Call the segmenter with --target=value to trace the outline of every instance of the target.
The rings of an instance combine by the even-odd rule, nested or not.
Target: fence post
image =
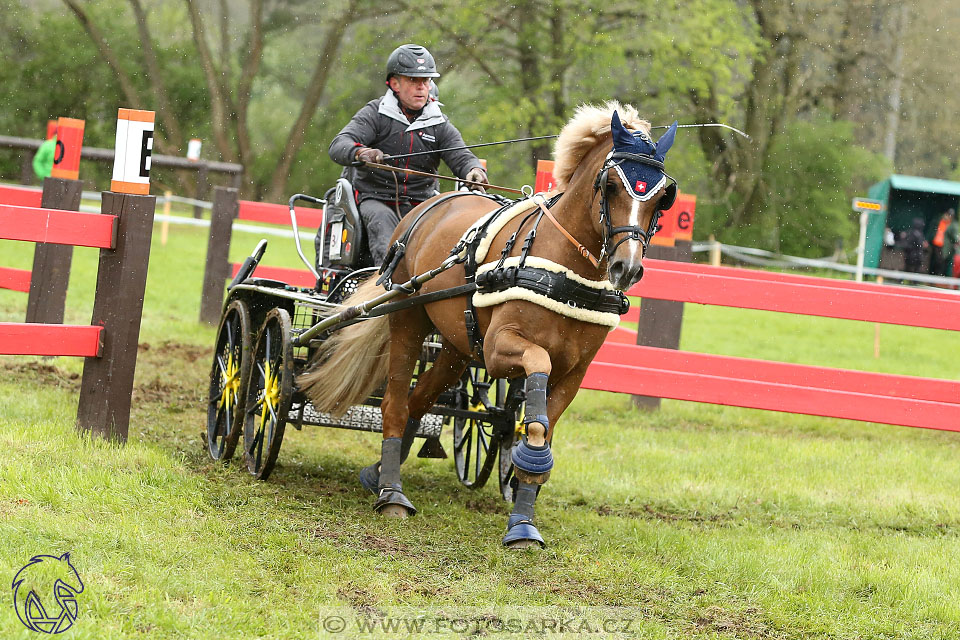
[[[77,417],[77,427],[99,436],[124,442],[127,438],[134,376],[156,201],[155,197],[107,192],[102,193],[101,213],[119,216],[116,249],[100,251],[96,293],[91,324],[103,326],[103,350],[100,358],[85,358]]]
[[[202,201],[206,199],[209,189],[208,165],[203,161],[198,162],[197,179],[197,186],[195,199]],[[199,220],[202,216],[202,207],[198,205],[194,205],[194,218]]]
[[[217,186],[214,190],[214,195],[203,285],[200,314],[200,321],[214,326],[219,323],[224,292],[225,282],[229,276],[229,254],[233,221],[238,214],[239,206],[238,193],[236,189]]]
[[[684,303],[670,300],[648,299],[641,300],[641,311],[639,317],[637,336],[637,344],[647,346],[675,349],[679,348],[683,317]],[[692,262],[692,242],[684,240],[676,240],[675,246],[649,245],[646,257],[654,259]],[[640,409],[653,410],[659,409],[662,398],[650,396],[633,395],[634,405]]]
[[[65,301],[71,267],[73,251],[73,245],[37,243],[35,248],[25,322],[32,323],[63,324]],[[45,208],[77,211],[81,200],[82,182],[77,180],[48,177],[44,179],[41,207]]]

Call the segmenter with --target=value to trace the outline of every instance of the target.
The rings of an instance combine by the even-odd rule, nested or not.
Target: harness
[[[640,241],[645,252],[648,245],[657,230],[662,211],[669,209],[675,202],[678,190],[677,181],[664,172],[664,163],[645,155],[627,152],[613,152],[608,155],[597,176],[594,185],[594,199],[600,193],[600,220],[603,230],[603,241],[600,259],[613,254],[622,243],[631,240]],[[608,183],[608,176],[610,169],[617,169],[625,160],[653,167],[662,172],[669,181],[646,230],[639,226],[613,226],[610,218],[609,205],[606,195]],[[629,234],[609,247],[615,236],[622,233]],[[625,187],[629,192],[632,186],[627,183],[625,176],[620,172]]]
[[[622,292],[579,277],[560,265],[530,255],[540,223],[545,217],[577,248],[578,253],[596,267],[627,240],[638,240],[645,251],[656,231],[662,211],[673,206],[678,190],[676,181],[664,172],[664,163],[644,154],[614,151],[607,156],[594,182],[594,199],[599,195],[600,222],[602,231],[601,253],[598,259],[568,232],[550,211],[563,194],[558,194],[549,200],[538,194],[529,195],[538,205],[526,214],[503,248],[497,264],[485,266],[478,272],[477,249],[495,219],[517,203],[498,196],[485,195],[502,206],[486,215],[483,223],[471,228],[450,252],[456,263],[464,263],[466,281],[463,285],[384,305],[369,315],[380,315],[417,305],[467,294],[464,315],[468,337],[473,348],[482,352],[483,340],[477,320],[475,296],[483,300],[482,306],[490,306],[506,299],[526,299],[565,315],[611,327],[616,326],[618,318],[629,310],[630,302]],[[643,164],[659,170],[669,182],[646,229],[639,225],[613,226],[609,212],[608,187],[609,171],[614,168],[621,176],[625,189],[631,190],[619,166],[626,161]],[[420,285],[398,285],[390,282],[392,274],[404,254],[411,235],[427,214],[442,202],[461,195],[482,195],[462,192],[445,195],[421,211],[403,234],[388,250],[377,282],[390,290],[399,289],[408,294],[416,293]],[[535,217],[532,227],[525,235],[519,256],[510,257],[524,226]],[[513,296],[505,297],[510,290],[514,290]],[[537,263],[528,267],[528,259]]]

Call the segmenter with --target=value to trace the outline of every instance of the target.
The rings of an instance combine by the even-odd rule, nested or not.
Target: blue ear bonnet
[[[664,170],[664,158],[674,142],[678,122],[673,123],[667,131],[656,143],[643,131],[632,131],[625,128],[621,122],[618,113],[614,110],[611,120],[611,130],[613,137],[613,151],[608,160],[614,162],[613,167],[619,175],[630,196],[636,200],[647,201],[666,184],[667,175]]]

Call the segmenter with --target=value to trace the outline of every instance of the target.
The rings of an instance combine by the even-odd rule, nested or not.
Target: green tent
[[[887,179],[873,185],[868,192],[868,197],[883,202],[884,208],[879,215],[869,214],[864,265],[875,269],[879,264],[883,243],[884,228],[889,227],[895,234],[911,227],[913,218],[922,218],[925,222],[927,240],[933,239],[941,214],[949,208],[960,209],[960,182],[894,174]]]

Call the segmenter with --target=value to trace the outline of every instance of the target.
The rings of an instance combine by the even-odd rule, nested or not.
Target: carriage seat
[[[364,238],[363,228],[352,185],[348,179],[342,177],[337,180],[336,185],[327,191],[324,197],[325,203],[323,211],[324,246],[320,246],[321,234],[319,229],[315,241],[318,271],[323,267],[330,268],[353,270],[367,265],[362,264],[361,254]]]

